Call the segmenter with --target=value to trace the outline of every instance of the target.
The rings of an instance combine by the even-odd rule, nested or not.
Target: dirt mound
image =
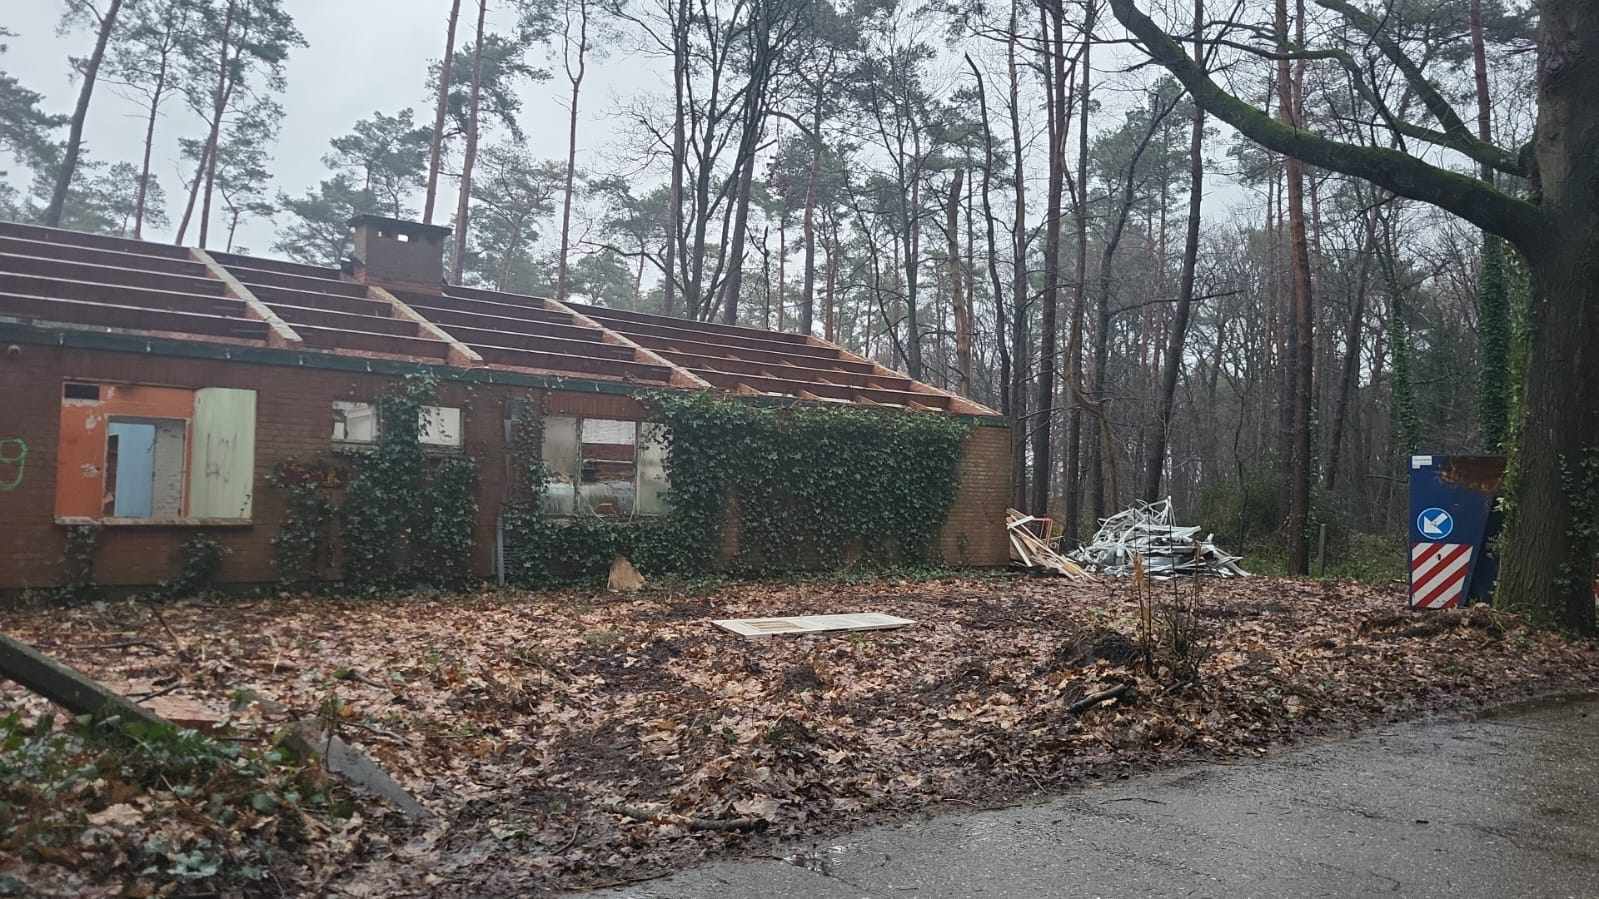
[[[1139,650],[1135,642],[1119,631],[1101,628],[1083,634],[1059,647],[1053,656],[1053,667],[1057,669],[1086,667],[1100,661],[1119,666],[1127,665],[1139,656]]]

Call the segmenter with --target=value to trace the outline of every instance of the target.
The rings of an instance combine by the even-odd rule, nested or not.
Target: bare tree
[[[96,41],[89,57],[82,64],[80,75],[82,80],[77,101],[69,125],[69,133],[49,204],[43,217],[43,224],[53,227],[60,226],[64,206],[82,148],[83,132],[91,99],[101,65],[123,4],[123,0],[111,0],[103,13],[91,0],[68,0],[66,13],[63,19],[64,26],[76,20],[85,19],[93,22],[96,30]]]
[[[1599,378],[1576,377],[1599,339],[1599,282],[1586,274],[1599,247],[1599,145],[1585,136],[1599,132],[1599,106],[1591,101],[1599,85],[1599,8],[1585,0],[1545,0],[1539,7],[1538,139],[1523,152],[1498,148],[1473,134],[1423,71],[1383,29],[1382,22],[1346,0],[1315,0],[1372,41],[1387,63],[1420,98],[1437,127],[1394,118],[1379,101],[1373,104],[1388,132],[1455,151],[1495,170],[1533,180],[1534,200],[1518,198],[1482,181],[1385,147],[1353,145],[1272,119],[1220,87],[1132,0],[1110,0],[1116,16],[1157,62],[1172,71],[1206,109],[1255,141],[1306,162],[1367,180],[1396,193],[1438,206],[1512,242],[1526,258],[1536,299],[1530,311],[1531,340],[1538,351],[1529,360],[1519,429],[1527,438],[1520,443],[1498,597],[1507,607],[1526,610],[1537,619],[1588,632],[1594,625],[1592,578],[1599,541],[1591,500],[1599,473]]]

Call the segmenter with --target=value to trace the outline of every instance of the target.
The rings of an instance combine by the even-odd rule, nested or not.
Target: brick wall
[[[954,565],[1003,566],[1009,562],[1009,543],[1005,528],[1005,513],[1010,503],[1012,468],[1010,432],[1007,427],[973,427],[963,447],[957,496],[941,535],[940,546],[946,563]]]
[[[0,590],[58,583],[65,530],[54,522],[56,457],[63,381],[118,382],[187,388],[228,387],[257,390],[257,442],[252,525],[204,528],[231,550],[223,564],[222,579],[232,582],[261,582],[273,579],[271,539],[284,512],[282,497],[263,481],[278,462],[313,459],[329,451],[333,400],[373,401],[394,381],[391,376],[280,365],[172,357],[21,343],[0,349],[0,459],[13,457],[23,441],[28,449],[23,466],[0,462]],[[1009,432],[1003,428],[975,427],[965,447],[959,496],[943,536],[944,557],[952,563],[1003,565],[1008,557],[1002,525],[1009,489]],[[437,403],[462,408],[463,450],[479,461],[479,538],[474,565],[481,576],[491,575],[496,512],[510,485],[502,421],[508,398],[530,395],[530,387],[442,381]],[[148,585],[173,576],[177,548],[196,528],[165,526],[108,526],[102,530],[96,565],[97,581],[110,585]],[[629,396],[556,390],[549,393],[549,413],[637,419],[643,416],[641,406]]]

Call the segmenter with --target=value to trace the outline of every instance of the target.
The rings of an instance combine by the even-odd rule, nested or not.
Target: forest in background
[[[297,49],[337,35],[301,34],[283,0],[65,0],[61,26],[81,44],[76,97],[43,97],[0,62],[0,217],[336,265],[349,253],[347,219],[364,211],[455,226],[447,267],[463,283],[817,335],[1011,415],[1016,441],[1016,506],[1061,517],[1069,536],[1086,537],[1092,521],[1143,497],[1173,495],[1181,516],[1243,546],[1275,544],[1303,570],[1308,535],[1328,524],[1335,555],[1377,532],[1398,552],[1408,453],[1497,450],[1509,429],[1526,275],[1503,243],[1432,207],[1262,149],[1199,113],[1177,81],[1135,51],[1104,0],[993,3],[795,0],[439,0],[439,57],[415,61],[429,88],[411,107],[376,111],[326,139],[326,178],[309,190],[287,194],[272,175],[284,81]],[[1190,0],[1141,4],[1191,47],[1212,77],[1276,117],[1356,145],[1406,147],[1404,126],[1429,116],[1428,101],[1378,46],[1394,41],[1486,143],[1522,147],[1534,129],[1534,12],[1506,0],[1278,0],[1274,5]],[[588,146],[578,114],[593,67],[640,58],[659,70],[661,83],[621,107],[624,141]],[[535,158],[527,151],[521,101],[528,91],[559,92],[568,109],[564,158]],[[144,136],[142,158],[96,158],[85,125],[88,104],[123,104]],[[273,221],[271,247],[237,246],[241,223]],[[177,132],[184,177],[162,180],[155,165]],[[1445,150],[1426,153],[1431,161],[1474,176],[1474,160]],[[1377,37],[1353,27],[1340,5],[1380,17]]]

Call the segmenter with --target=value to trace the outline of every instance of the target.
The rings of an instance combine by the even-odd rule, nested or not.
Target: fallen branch
[[[714,819],[655,812],[619,803],[602,804],[606,811],[643,822],[683,826],[691,830],[726,832],[741,832],[762,830],[770,824],[766,819],[753,817]]]
[[[1129,683],[1122,683],[1110,688],[1091,694],[1076,702],[1067,708],[1067,713],[1075,716],[1105,701],[1121,697],[1133,689],[1133,685]]]

